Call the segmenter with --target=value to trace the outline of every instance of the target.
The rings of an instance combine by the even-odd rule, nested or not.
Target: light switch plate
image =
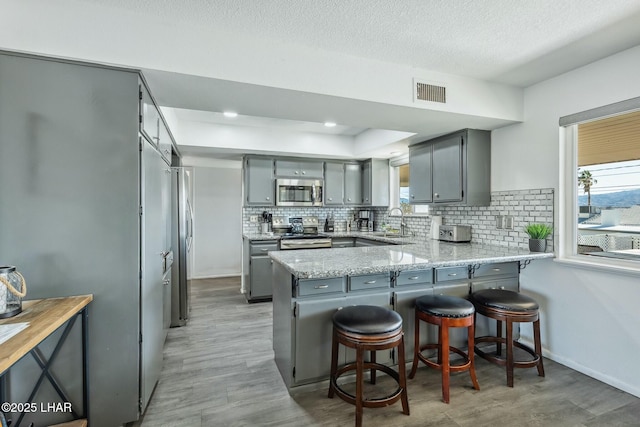
[[[512,230],[513,230],[513,216],[505,216],[503,225],[505,229]]]
[[[257,223],[258,221],[258,215],[250,215],[249,220],[252,223]]]

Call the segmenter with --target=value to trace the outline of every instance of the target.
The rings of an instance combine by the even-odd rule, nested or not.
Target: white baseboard
[[[596,379],[611,386],[640,398],[640,386],[622,381],[618,378],[612,377],[603,373],[581,364],[573,360],[553,353],[543,347],[542,352],[544,357],[561,364],[583,374]],[[534,345],[533,342],[527,339],[521,339],[520,341],[524,344],[529,345],[532,349]]]

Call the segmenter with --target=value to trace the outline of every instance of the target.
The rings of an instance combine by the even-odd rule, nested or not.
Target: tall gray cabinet
[[[162,361],[162,335],[163,254],[168,251],[164,234],[167,217],[162,196],[168,177],[166,160],[158,150],[158,141],[148,141],[139,131],[145,125],[140,89],[144,84],[138,71],[114,68],[5,52],[0,53],[0,180],[3,184],[3,201],[0,205],[0,261],[18,267],[28,283],[28,299],[93,294],[95,298],[89,307],[89,385],[90,425],[110,427],[137,420],[145,406],[157,380]],[[82,362],[78,350],[79,328],[69,336],[52,371],[71,397],[78,396],[82,389],[75,372]],[[33,361],[27,356],[12,369],[7,394],[11,401],[23,402],[25,390],[33,385]],[[47,425],[69,419],[52,418],[52,414],[35,413],[26,415],[23,424]],[[57,394],[45,388],[37,397],[41,402],[57,402]],[[150,127],[158,126],[159,116],[148,121]]]

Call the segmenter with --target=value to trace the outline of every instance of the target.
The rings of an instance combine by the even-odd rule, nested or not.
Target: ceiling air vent
[[[446,87],[414,79],[414,101],[426,101],[433,102],[446,103]]]

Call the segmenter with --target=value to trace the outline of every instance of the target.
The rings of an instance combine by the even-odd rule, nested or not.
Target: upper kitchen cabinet
[[[245,204],[257,206],[274,206],[274,162],[272,158],[245,157],[244,173],[244,178]]]
[[[162,120],[159,120],[159,137],[157,146],[158,150],[167,164],[171,165],[172,157],[172,139],[168,128]]]
[[[160,137],[159,132],[160,115],[151,95],[144,84],[140,84],[140,98],[141,102],[140,113],[141,111],[140,123],[141,131],[149,141],[156,145],[157,145]]]
[[[280,177],[303,178],[316,178],[323,179],[323,161],[301,160],[297,159],[295,160],[275,160],[275,170],[276,176]]]
[[[345,163],[344,168],[344,204],[349,205],[362,205],[362,167],[360,163]]]
[[[389,206],[389,164],[388,160],[378,159],[369,159],[363,163],[362,176],[362,204],[369,206]]]
[[[410,147],[410,203],[415,204],[425,203],[447,205],[489,206],[490,202],[490,176],[491,172],[490,131],[466,129],[457,132],[420,143]]]
[[[344,202],[345,174],[345,165],[341,162],[325,162],[324,189],[324,204],[328,206],[331,205],[342,205]]]

